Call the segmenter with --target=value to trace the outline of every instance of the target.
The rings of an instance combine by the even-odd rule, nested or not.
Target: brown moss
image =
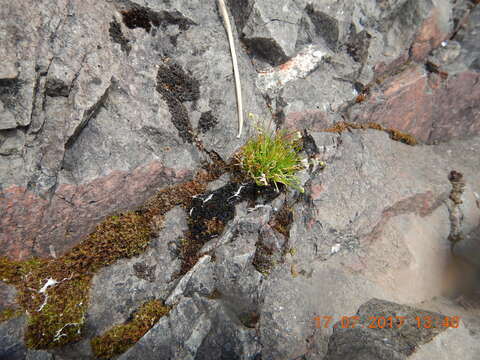
[[[0,323],[16,318],[22,315],[23,313],[23,311],[17,308],[7,308],[1,311],[0,312]]]
[[[332,127],[322,130],[325,132],[330,132],[339,133],[343,132],[347,130],[358,129],[366,130],[367,129],[372,129],[387,132],[392,140],[399,141],[408,145],[414,145],[418,144],[417,140],[412,136],[408,134],[395,129],[390,128],[386,128],[381,125],[377,123],[372,122],[366,123],[359,123],[341,122],[336,124]]]
[[[146,249],[150,241],[151,231],[148,220],[142,213],[131,211],[109,217],[96,227],[95,231],[88,236],[83,242],[58,259],[33,259],[23,262],[11,261],[5,258],[0,259],[0,276],[5,281],[16,286],[18,290],[17,301],[29,314],[25,336],[27,346],[34,349],[45,349],[66,344],[80,339],[85,313],[87,309],[90,284],[93,274],[101,268],[111,264],[122,258],[129,258],[140,254]],[[49,279],[52,284],[47,287]]]
[[[218,234],[222,232],[225,225],[223,222],[216,217],[211,218],[213,219],[209,219],[205,221],[206,230],[202,233],[205,235],[211,235]]]
[[[222,294],[219,290],[215,288],[212,293],[208,296],[207,295],[208,299],[215,300],[222,298],[223,295]]]
[[[293,219],[293,213],[292,209],[288,206],[284,205],[278,212],[270,223],[271,227],[288,238],[290,234],[290,230]]]
[[[256,245],[256,251],[253,259],[252,264],[256,269],[259,272],[265,276],[268,276],[275,265],[276,264],[275,260],[273,256],[273,251],[259,241]]]
[[[388,129],[385,131],[389,132],[391,139],[402,142],[409,145],[415,145],[418,143],[416,139],[412,136],[408,134],[392,129]]]
[[[109,359],[115,356],[123,353],[133,345],[149,330],[158,322],[160,318],[168,314],[171,309],[158,300],[152,300],[142,305],[133,316],[132,320],[120,325],[115,326],[102,335],[94,338],[91,342],[93,351],[96,357],[103,359]]]

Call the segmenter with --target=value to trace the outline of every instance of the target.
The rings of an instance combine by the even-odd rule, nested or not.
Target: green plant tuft
[[[278,192],[278,183],[298,189],[303,194],[304,190],[299,180],[294,173],[304,168],[302,161],[298,154],[302,149],[301,141],[294,134],[288,133],[284,130],[270,133],[258,127],[258,135],[248,140],[247,143],[241,150],[238,158],[239,164],[248,175],[255,180],[256,184],[265,186],[274,185]]]

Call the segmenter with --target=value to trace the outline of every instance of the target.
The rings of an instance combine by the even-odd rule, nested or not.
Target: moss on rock
[[[24,261],[14,261],[4,257],[0,257],[0,280],[16,287],[18,292],[17,302],[28,315],[27,328],[25,332],[25,342],[30,349],[48,349],[77,341],[81,338],[89,299],[89,291],[92,278],[97,271],[123,258],[129,258],[140,255],[147,249],[156,224],[163,220],[163,215],[174,207],[180,205],[184,207],[190,206],[193,196],[205,191],[207,182],[215,179],[225,171],[225,167],[214,164],[205,170],[201,170],[192,181],[168,187],[151,198],[138,211],[129,211],[107,217],[85,240],[61,257],[54,259],[31,259]]]
[[[171,309],[158,300],[152,300],[142,305],[133,316],[132,320],[120,325],[115,326],[100,336],[94,338],[91,342],[92,348],[95,356],[101,359],[109,359],[126,351],[132,346],[149,330],[158,322],[160,318],[168,314]]]
[[[418,144],[418,142],[413,136],[395,129],[390,128],[386,128],[381,125],[377,123],[372,122],[364,123],[359,123],[341,122],[336,124],[332,127],[324,130],[326,132],[331,132],[340,133],[347,130],[354,129],[361,129],[365,130],[368,129],[372,129],[387,132],[392,140],[399,141],[411,146]]]

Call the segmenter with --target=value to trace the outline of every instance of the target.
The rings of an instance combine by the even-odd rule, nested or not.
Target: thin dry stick
[[[236,87],[237,105],[239,126],[239,130],[237,138],[240,138],[243,126],[243,109],[240,79],[235,48],[232,30],[228,14],[224,0],[218,0],[218,4],[226,29],[230,47],[233,66],[235,82]]]

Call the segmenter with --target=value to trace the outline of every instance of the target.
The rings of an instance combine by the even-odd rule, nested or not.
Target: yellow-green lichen
[[[140,339],[146,332],[152,328],[154,324],[158,322],[160,318],[168,314],[171,309],[158,300],[152,300],[142,305],[134,315],[132,320],[124,324],[118,325],[112,328],[102,335],[94,338],[91,342],[93,351],[96,357],[103,359],[109,359],[126,351]]]

